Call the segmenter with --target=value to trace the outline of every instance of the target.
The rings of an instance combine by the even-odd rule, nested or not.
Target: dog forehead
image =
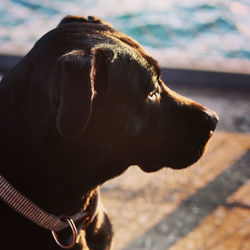
[[[137,73],[136,75],[140,76],[140,73],[146,73],[152,76],[157,75],[159,75],[160,70],[158,65],[156,61],[147,54],[144,51],[140,46],[140,48],[134,47],[129,44],[122,42],[124,41],[118,42],[116,40],[114,44],[103,44],[103,47],[111,49],[114,53],[113,63],[116,65],[114,66],[119,65],[120,71],[126,71],[127,76],[128,75],[132,73],[134,78],[135,77],[133,73]]]
[[[137,52],[137,56],[139,54],[147,63],[153,70],[155,70],[158,75],[160,75],[161,71],[157,61],[153,58],[147,53],[145,51],[141,45],[135,40],[129,36],[121,32],[114,30],[115,31],[112,35],[112,36],[117,38],[122,42],[128,46],[132,49]]]
[[[116,77],[120,79],[124,79],[128,80],[132,82],[144,79],[144,78],[149,77],[151,78],[155,73],[154,68],[148,61],[148,60],[135,50],[131,49],[130,47],[124,46],[117,46],[113,47],[113,51],[115,51],[115,54],[111,65],[111,69]]]

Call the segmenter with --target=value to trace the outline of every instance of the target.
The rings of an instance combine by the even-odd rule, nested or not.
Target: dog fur
[[[0,86],[0,173],[22,193],[45,210],[58,216],[62,214],[70,216],[84,209],[95,192],[96,188],[104,182],[121,174],[131,165],[139,165],[144,171],[151,172],[166,167],[177,169],[185,168],[200,158],[209,139],[216,126],[218,119],[214,112],[191,100],[183,97],[168,88],[161,79],[159,66],[156,61],[147,54],[137,42],[124,34],[117,31],[110,25],[95,17],[82,17],[66,16],[56,28],[42,37],[22,60],[3,77]],[[28,221],[1,202],[1,248],[9,250],[34,249],[39,250],[60,249],[55,243],[49,232]],[[86,249],[97,250],[110,249],[112,244],[112,226],[105,212],[99,207],[98,213],[92,224],[87,229],[82,230],[80,239],[73,249]],[[67,238],[70,233],[66,230],[62,235]]]

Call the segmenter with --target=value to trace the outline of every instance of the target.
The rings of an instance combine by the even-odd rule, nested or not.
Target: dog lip
[[[143,164],[138,164],[139,166],[144,172],[149,173],[155,172],[163,168],[164,166],[164,164],[157,164],[159,165],[154,164],[142,163]]]
[[[214,132],[211,130],[209,133],[209,139],[213,136]]]

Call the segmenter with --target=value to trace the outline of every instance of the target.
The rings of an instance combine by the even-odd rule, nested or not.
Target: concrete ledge
[[[193,87],[197,87],[197,86],[201,87],[222,88],[242,90],[250,90],[250,75],[248,74],[231,73],[225,72],[217,72],[201,70],[189,69],[166,68],[162,68],[162,78],[170,87],[178,85],[183,85]]]
[[[165,49],[159,50],[152,49],[148,51],[150,55],[152,55],[158,62],[161,66],[166,68],[194,70],[204,71],[221,72],[229,73],[246,74],[250,74],[250,61],[245,58],[226,58],[213,55],[201,56],[203,55],[192,55],[187,53],[175,51],[163,50]]]
[[[207,70],[185,69],[175,68],[168,68],[162,67],[162,78],[170,87],[178,85],[182,85],[196,87],[226,88],[229,89],[246,90],[250,90],[250,74],[233,73],[213,71]],[[12,67],[19,62],[22,56],[12,55],[0,55],[0,73],[4,74]]]
[[[4,74],[5,73],[12,67],[16,64],[21,60],[22,56],[12,55],[6,55],[0,54],[0,73]]]

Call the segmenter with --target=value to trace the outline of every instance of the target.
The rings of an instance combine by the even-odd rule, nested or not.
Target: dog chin
[[[198,149],[195,153],[193,152],[189,154],[186,154],[186,157],[181,158],[180,156],[179,160],[174,161],[172,164],[169,164],[169,167],[173,169],[183,169],[188,167],[192,165],[198,161],[202,156],[206,150],[206,144],[205,146]]]
[[[145,172],[150,173],[155,172],[163,168],[170,168],[176,170],[184,169],[188,167],[197,161],[198,160],[193,160],[195,161],[189,162],[177,163],[160,165],[150,164],[140,164],[139,167]]]
[[[177,163],[173,164],[163,164],[159,165],[151,164],[140,164],[139,167],[145,172],[150,173],[155,172],[163,168],[169,168],[173,169],[178,170],[186,168],[191,165],[192,165],[192,163],[190,164],[185,163],[179,164],[180,163],[176,164]]]
[[[163,168],[169,168],[177,170],[183,169],[188,167],[197,162],[201,157],[204,153],[206,149],[206,146],[202,147],[194,153],[195,152],[186,153],[185,155],[186,157],[181,156],[183,155],[178,155],[172,159],[164,162],[159,163],[149,162],[144,162],[140,164],[138,164],[141,169],[145,172],[149,172],[148,173],[157,171]]]
[[[143,171],[148,173],[155,172],[165,167],[164,165],[158,165],[143,163],[145,164],[139,164],[139,166]]]

